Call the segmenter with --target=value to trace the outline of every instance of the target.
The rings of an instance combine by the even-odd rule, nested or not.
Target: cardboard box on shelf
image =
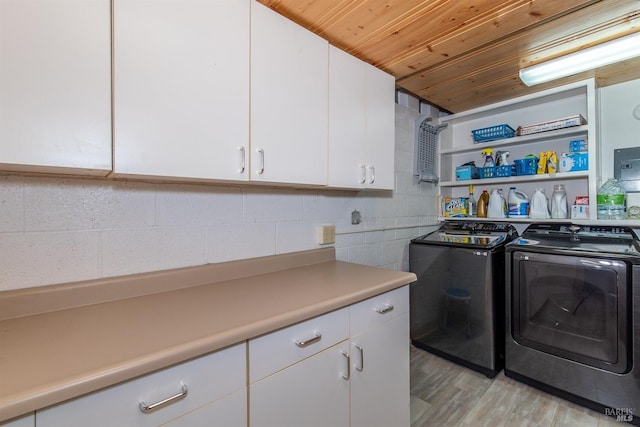
[[[443,200],[443,209],[445,218],[468,217],[468,198],[462,197],[455,198],[451,197],[445,197]]]
[[[578,115],[563,118],[555,120],[528,125],[518,127],[517,134],[521,136],[559,129],[568,127],[584,125],[586,121],[583,116],[578,114]]]
[[[559,160],[559,172],[564,172],[579,171],[588,170],[589,167],[588,162],[588,152],[572,152],[570,153],[562,153]]]

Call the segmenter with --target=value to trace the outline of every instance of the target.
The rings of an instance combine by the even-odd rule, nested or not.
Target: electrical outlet
[[[330,244],[335,243],[335,225],[324,225],[319,228],[319,244]]]

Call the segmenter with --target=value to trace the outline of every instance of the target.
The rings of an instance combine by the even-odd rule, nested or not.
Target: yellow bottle
[[[477,217],[486,218],[487,216],[487,208],[489,200],[489,196],[488,191],[484,190],[479,198],[477,205]]]

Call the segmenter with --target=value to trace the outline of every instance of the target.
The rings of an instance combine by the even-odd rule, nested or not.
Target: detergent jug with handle
[[[508,196],[508,218],[529,218],[529,199],[526,193],[515,189],[517,187],[511,187]]]
[[[497,187],[491,190],[487,212],[487,217],[492,218],[504,218],[506,217],[504,208],[505,204],[505,200]]]
[[[530,218],[535,219],[548,219],[551,217],[549,211],[549,202],[542,188],[536,188],[531,198],[530,203]]]

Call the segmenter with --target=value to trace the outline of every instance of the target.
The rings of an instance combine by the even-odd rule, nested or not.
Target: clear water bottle
[[[626,207],[626,192],[623,186],[614,178],[609,178],[599,189],[597,193],[597,206],[598,210],[597,215],[597,219],[614,220],[626,219],[625,205]]]

